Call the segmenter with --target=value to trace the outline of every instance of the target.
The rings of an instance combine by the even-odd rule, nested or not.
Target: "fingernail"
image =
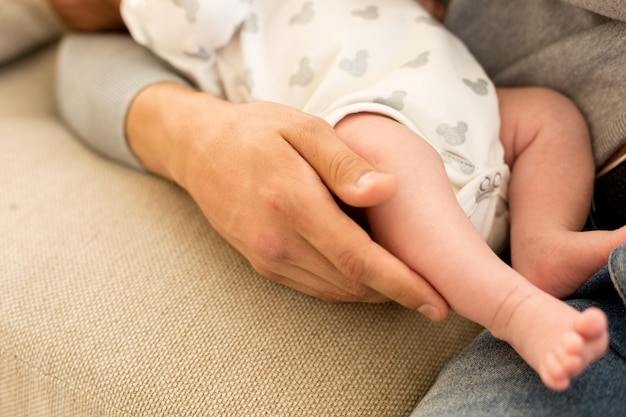
[[[361,188],[362,189],[369,187],[370,185],[374,180],[377,174],[376,172],[371,171],[364,174],[357,180],[356,184],[355,184],[357,188]]]
[[[418,308],[418,312],[422,314],[428,318],[433,321],[440,321],[441,319],[441,314],[439,310],[435,307],[430,305],[424,305]]]

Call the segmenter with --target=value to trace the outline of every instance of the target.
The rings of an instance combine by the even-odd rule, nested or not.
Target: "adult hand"
[[[147,87],[133,102],[127,120],[127,132],[131,147],[147,168],[180,184],[194,198],[213,227],[243,255],[260,274],[309,295],[329,301],[352,301],[381,302],[391,299],[411,309],[416,309],[434,320],[444,319],[449,308],[442,298],[427,282],[372,240],[369,235],[338,207],[329,189],[349,205],[363,207],[382,203],[393,195],[396,186],[394,177],[378,172],[369,164],[354,154],[339,138],[332,127],[320,119],[281,105],[266,103],[234,104],[182,86],[163,83]]]
[[[107,30],[121,30],[125,28],[119,9],[121,0],[49,0],[49,2],[67,27],[74,30],[90,31]]]

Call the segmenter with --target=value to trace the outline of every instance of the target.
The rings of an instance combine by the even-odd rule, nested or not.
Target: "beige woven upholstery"
[[[259,278],[244,260],[212,230],[189,197],[177,187],[162,180],[121,167],[98,156],[85,148],[55,116],[53,95],[54,46],[0,69],[0,417],[110,416],[406,416],[432,382],[442,366],[478,332],[478,327],[454,316],[442,324],[430,324],[419,315],[394,305],[327,304]]]

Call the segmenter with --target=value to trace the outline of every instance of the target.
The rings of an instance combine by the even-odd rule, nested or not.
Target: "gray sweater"
[[[601,164],[626,142],[626,4],[621,0],[516,0],[451,0],[446,24],[467,44],[497,85],[506,86],[543,86],[552,88],[568,96],[580,107],[590,126],[597,166]]]
[[[545,86],[558,90],[576,102],[589,122],[597,166],[601,164],[626,142],[626,7],[621,0],[450,0],[446,25],[463,39],[496,83],[503,86]],[[124,133],[125,115],[132,100],[144,87],[159,81],[187,82],[125,35],[74,35],[67,37],[62,43],[58,64],[58,101],[61,114],[87,144],[104,155],[133,167],[141,168],[127,145]]]

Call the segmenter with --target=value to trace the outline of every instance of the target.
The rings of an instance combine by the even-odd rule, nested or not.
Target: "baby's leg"
[[[367,209],[367,216],[375,239],[428,280],[444,297],[456,312],[486,327],[496,336],[509,342],[541,376],[548,386],[554,389],[565,389],[572,378],[603,353],[607,345],[606,321],[602,313],[595,310],[580,313],[553,297],[539,290],[498,258],[485,243],[458,204],[439,154],[420,137],[395,121],[380,115],[356,114],[345,118],[336,127],[338,133],[352,149],[382,170],[397,175],[398,191],[390,201],[380,206]]]
[[[581,233],[589,213],[593,184],[594,166],[588,130],[584,120],[574,105],[563,97],[549,90],[533,88],[498,90],[502,124],[501,135],[507,162],[512,169],[512,173],[509,191],[509,202],[511,218],[511,251],[513,267],[540,288],[559,298],[572,294],[577,289],[606,263],[612,249],[626,241],[626,227],[615,231],[597,231]]]

